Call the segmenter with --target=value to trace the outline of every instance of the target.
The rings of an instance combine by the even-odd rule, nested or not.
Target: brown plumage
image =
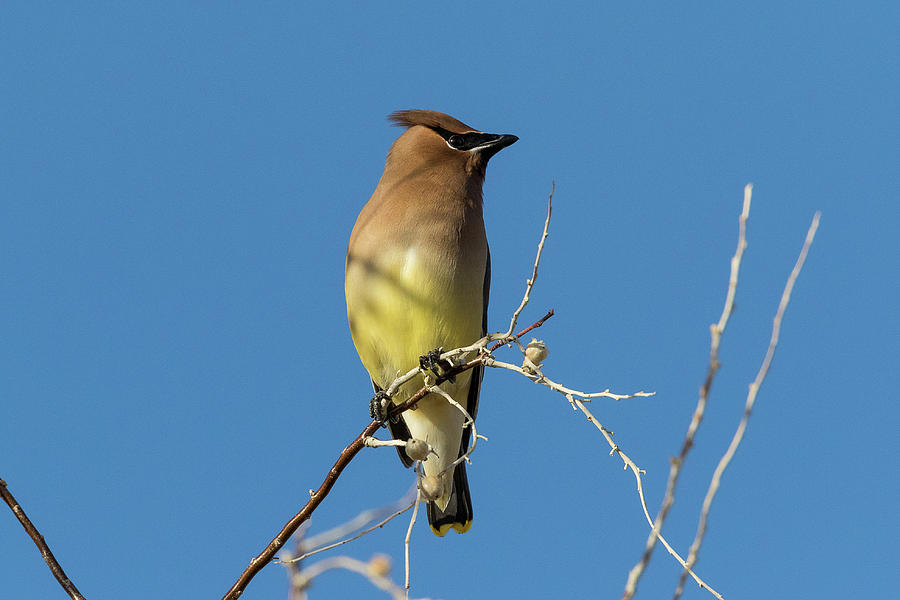
[[[497,151],[515,142],[516,136],[485,134],[449,116],[435,111],[411,110],[394,112],[389,119],[408,128],[391,146],[382,176],[370,200],[361,211],[351,234],[347,255],[345,289],[351,333],[358,352],[377,390],[386,388],[398,375],[417,365],[419,357],[438,347],[448,349],[472,343],[486,333],[486,313],[490,280],[489,254],[482,215],[482,188],[487,162]],[[443,535],[450,528],[463,532],[471,525],[472,511],[464,465],[450,466],[468,446],[470,431],[462,429],[464,415],[439,395],[431,395],[422,400],[415,411],[407,411],[399,423],[390,424],[391,433],[402,440],[411,436],[427,441],[436,452],[422,463],[426,474],[439,477],[443,491],[428,507],[429,522],[436,534]],[[475,368],[441,387],[475,418],[482,371]],[[393,399],[399,404],[423,384],[421,376],[401,388]],[[400,448],[400,457],[408,467],[412,462]]]
[[[441,128],[454,133],[463,133],[473,131],[477,131],[458,120],[446,114],[431,110],[400,110],[392,113],[387,118],[395,123],[393,125],[410,127],[419,125],[434,129]]]

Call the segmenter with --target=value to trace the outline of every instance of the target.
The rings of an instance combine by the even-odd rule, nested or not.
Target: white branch
[[[579,410],[583,412],[587,418],[602,434],[611,448],[610,455],[617,454],[623,461],[625,469],[630,469],[635,476],[638,494],[645,517],[655,536],[659,539],[669,552],[687,571],[695,580],[701,588],[705,588],[717,598],[723,600],[721,595],[696,575],[689,567],[684,559],[676,552],[655,527],[647,508],[642,486],[642,476],[645,472],[636,465],[621,449],[613,440],[611,432],[600,423],[585,406],[580,399],[574,397],[573,401]]]
[[[313,579],[330,570],[341,569],[355,572],[367,578],[373,585],[386,592],[395,600],[408,600],[408,592],[388,578],[376,572],[371,563],[367,563],[347,556],[336,556],[315,563],[303,571],[295,575],[295,586],[306,589]]]
[[[705,532],[712,502],[719,488],[721,477],[740,445],[750,417],[759,390],[768,372],[778,343],[782,319],[788,304],[794,284],[801,271],[819,224],[821,213],[815,212],[799,255],[785,285],[773,323],[769,344],[762,363],[753,382],[749,386],[744,412],[727,450],[720,460],[715,470],[702,505],[701,513],[695,538],[690,548],[686,569],[695,564]],[[675,600],[681,596],[685,579],[683,574],[674,595]]]
[[[752,184],[747,184],[744,189],[743,207],[739,219],[739,231],[736,251],[730,262],[730,270],[728,287],[722,313],[718,322],[710,325],[711,341],[708,368],[690,424],[681,447],[679,455],[670,462],[670,468],[664,498],[654,523],[654,529],[660,531],[674,501],[675,490],[683,465],[692,446],[697,431],[703,418],[712,383],[719,368],[718,351],[722,335],[733,311],[740,267],[743,254],[747,246],[746,237],[746,230],[752,195]],[[630,600],[636,592],[637,583],[648,565],[658,537],[652,532],[647,539],[644,552],[641,559],[629,572],[622,600]]]
[[[465,408],[464,408],[447,393],[437,386],[432,386],[429,391],[441,396],[460,411],[466,419],[462,426],[463,430],[467,427],[471,427],[472,431],[471,442],[466,452],[461,455],[452,463],[445,468],[441,475],[460,464],[464,460],[469,462],[469,457],[475,449],[477,443],[477,439],[480,437],[487,439],[477,433],[474,420]]]
[[[394,512],[386,518],[375,525],[361,531],[355,535],[337,542],[325,545],[306,552],[297,557],[282,556],[276,561],[285,564],[297,563],[311,556],[334,548],[353,541],[375,530],[383,527],[389,522],[413,507],[413,501],[403,508]],[[367,511],[362,513],[356,518],[343,526],[340,526],[317,536],[309,539],[309,547],[314,547],[313,539],[321,539],[333,536],[340,537],[345,534],[336,535],[337,532],[343,531],[352,526],[350,532],[359,528],[355,526],[358,521],[365,518],[364,522],[368,522],[372,520],[368,515],[376,511]]]
[[[407,531],[404,542],[405,572],[405,578],[404,587],[407,600],[409,599],[410,581],[410,563],[409,559],[410,541],[413,527],[417,519],[419,507],[422,500],[422,490],[418,489],[413,511]],[[417,476],[421,475],[417,468]]]
[[[518,318],[530,300],[530,295],[537,278],[539,265],[545,241],[548,236],[549,225],[552,213],[552,201],[555,190],[555,183],[554,181],[548,200],[548,207],[544,227],[541,238],[539,242],[531,278],[526,281],[526,289],[522,300],[519,306],[515,311],[511,319],[510,325],[503,337],[508,338],[512,336],[516,326]]]
[[[536,367],[527,372],[523,367],[513,364],[496,360],[492,357],[486,357],[484,361],[485,366],[510,370],[520,374],[534,382],[545,386],[564,395],[575,409],[574,400],[578,398],[586,402],[590,402],[592,398],[598,398],[603,397],[618,401],[638,397],[649,397],[655,395],[655,392],[647,392],[641,391],[629,394],[616,394],[611,392],[609,388],[601,392],[583,392],[569,388],[546,377],[541,370]]]

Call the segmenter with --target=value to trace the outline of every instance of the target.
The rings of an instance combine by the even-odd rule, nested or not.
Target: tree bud
[[[432,475],[428,475],[421,478],[419,484],[419,489],[421,490],[423,498],[428,501],[433,501],[440,497],[442,493],[442,481],[436,476]]]
[[[415,438],[411,438],[406,442],[405,451],[408,457],[413,460],[424,460],[427,456],[430,450],[429,446],[425,441]]]
[[[547,357],[549,353],[547,346],[543,341],[533,338],[531,342],[526,346],[525,353],[526,361],[523,361],[523,369],[528,372],[532,372],[532,365],[535,368],[539,368],[541,364]],[[531,365],[528,364],[530,360]]]

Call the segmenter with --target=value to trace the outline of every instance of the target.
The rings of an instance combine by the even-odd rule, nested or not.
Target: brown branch
[[[15,515],[29,536],[41,552],[42,556],[56,579],[72,600],[86,600],[67,576],[51,551],[44,538],[29,519],[20,505],[8,489],[5,481],[0,478],[0,495]]]
[[[515,339],[519,339],[527,333],[541,326],[547,320],[555,314],[553,309],[550,309],[543,317],[531,325],[527,327],[515,335]],[[489,348],[489,351],[494,351],[505,343],[504,340],[496,343]]]
[[[272,560],[301,524],[307,520],[328,494],[343,470],[364,446],[364,440],[375,433],[381,424],[373,420],[341,453],[318,490],[311,494],[309,501],[288,521],[263,551],[253,558],[234,584],[223,597],[223,600],[235,600],[240,597],[246,587],[261,569]],[[449,378],[481,364],[487,355],[483,354],[451,369],[432,385],[437,385]],[[412,407],[428,394],[428,386],[424,386],[402,404],[393,406],[390,412],[391,416],[397,415]],[[516,339],[541,325],[554,314],[552,309],[542,318],[516,335]],[[491,347],[491,351],[503,345],[502,340]]]
[[[261,569],[274,558],[276,554],[290,538],[297,528],[311,516],[313,512],[328,494],[343,470],[362,448],[364,438],[373,434],[378,428],[380,424],[373,420],[349,445],[342,450],[337,461],[328,473],[318,490],[311,494],[309,501],[289,520],[262,552],[251,560],[248,566],[228,592],[223,596],[223,600],[234,600],[242,594],[246,586]]]

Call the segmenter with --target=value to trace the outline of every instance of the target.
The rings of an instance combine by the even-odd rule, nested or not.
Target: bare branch
[[[308,551],[296,557],[282,557],[275,560],[283,564],[290,564],[297,563],[311,556],[337,547],[356,540],[377,529],[382,528],[393,519],[411,509],[415,500],[413,500],[407,505],[391,514],[376,524],[363,530],[351,537],[332,543],[318,547],[313,550]],[[357,518],[334,530],[326,532],[321,535],[330,537],[334,535],[335,531],[339,529],[343,531],[347,526],[354,525],[364,516],[366,516],[375,511],[367,511],[360,514]],[[309,547],[315,547],[312,543],[312,538],[310,538]],[[352,527],[352,531],[359,527]],[[372,519],[367,517],[366,522]],[[341,537],[346,534],[342,534],[336,537]]]
[[[441,396],[462,413],[465,418],[462,428],[471,427],[472,433],[470,437],[471,443],[465,452],[443,470],[441,474],[454,468],[464,460],[469,462],[469,457],[475,449],[478,438],[485,438],[477,433],[474,420],[466,409],[451,397],[447,392],[436,386],[429,390]]]
[[[655,392],[647,392],[641,391],[629,394],[616,394],[607,389],[601,392],[583,392],[566,387],[546,377],[540,369],[535,366],[527,370],[520,366],[496,360],[492,357],[485,357],[484,362],[485,366],[489,367],[506,369],[520,374],[534,382],[547,387],[564,395],[575,408],[574,398],[579,398],[585,402],[590,402],[594,398],[603,397],[618,401],[638,397],[649,397],[655,395]]]
[[[373,448],[380,447],[397,447],[406,446],[406,440],[381,440],[373,436],[369,436],[364,441],[364,446]]]
[[[298,580],[295,586],[307,588],[313,579],[330,570],[341,569],[355,572],[365,577],[375,586],[389,594],[393,600],[405,600],[409,598],[405,590],[383,574],[379,572],[380,567],[377,563],[376,559],[384,560],[384,557],[376,556],[368,563],[346,556],[336,556],[317,562],[296,576]]]
[[[622,600],[630,600],[636,591],[637,583],[650,561],[657,539],[655,531],[661,531],[664,522],[674,502],[675,489],[684,463],[693,445],[696,432],[703,418],[712,383],[719,368],[718,351],[721,338],[734,307],[734,303],[741,261],[746,245],[746,228],[752,196],[752,184],[747,184],[744,189],[744,197],[742,211],[739,217],[739,231],[737,248],[730,262],[730,272],[728,288],[722,313],[718,322],[710,326],[711,337],[710,352],[708,368],[704,382],[700,389],[698,401],[678,456],[671,461],[664,499],[654,522],[654,530],[648,537],[642,557],[629,573]]]
[[[235,583],[223,597],[223,600],[236,600],[243,592],[246,586],[265,565],[269,563],[301,524],[306,521],[328,494],[343,470],[362,448],[364,439],[374,433],[380,425],[374,420],[347,446],[343,449],[334,465],[328,472],[319,489],[312,493],[309,500],[283,527],[263,551],[253,558]]]
[[[61,586],[72,600],[85,600],[83,596],[65,573],[63,569],[56,559],[43,537],[28,517],[24,510],[9,490],[5,481],[0,478],[0,495],[10,508],[39,550],[42,557]]]
[[[753,382],[749,386],[743,415],[726,452],[720,460],[715,470],[703,502],[701,513],[695,538],[690,548],[686,570],[695,564],[706,529],[710,507],[719,487],[722,475],[739,447],[745,431],[759,390],[769,370],[779,339],[781,323],[795,282],[803,266],[818,227],[821,213],[815,212],[799,255],[785,285],[773,323],[769,344],[762,363]],[[675,600],[679,599],[683,591],[686,575],[682,573],[674,596]]]
[[[529,332],[541,326],[554,315],[554,310],[549,310],[542,318],[509,338],[497,341],[486,350],[488,354],[478,356],[464,363],[455,366],[450,369],[442,376],[432,383],[432,386],[424,386],[402,403],[392,406],[388,412],[391,417],[398,415],[414,406],[429,393],[429,388],[439,384],[456,375],[480,365],[485,364],[489,353],[504,345],[520,338]],[[409,377],[409,373],[402,376],[389,386],[389,390],[397,388],[396,383],[402,379],[408,381],[422,370],[417,367],[413,376]],[[456,351],[451,351],[441,355],[441,358],[445,358],[449,355],[453,355]]]
[[[706,589],[718,599],[723,600],[722,596],[692,571],[684,559],[676,552],[655,527],[648,511],[642,485],[642,476],[645,472],[636,465],[621,449],[612,439],[612,433],[597,420],[580,399],[574,397],[572,400],[578,409],[582,411],[590,422],[594,424],[606,440],[611,449],[610,455],[617,454],[623,461],[625,468],[631,470],[636,480],[637,490],[645,517],[655,536],[659,539],[669,552],[687,571],[693,577],[700,587]]]
[[[422,500],[422,493],[421,488],[417,490],[417,496],[414,502],[414,506],[410,521],[404,541],[404,551],[405,573],[404,587],[407,599],[408,599],[410,587],[410,570],[409,553],[411,536],[413,527],[417,519],[419,507]],[[417,475],[420,480],[422,475],[417,469]]]
[[[508,329],[504,336],[506,338],[511,337],[516,326],[518,318],[530,300],[530,293],[537,279],[539,265],[545,241],[548,236],[549,225],[552,213],[552,201],[555,190],[555,182],[553,182],[548,200],[548,207],[544,227],[541,238],[539,242],[535,261],[531,278],[526,281],[526,289],[519,307],[514,312]]]

